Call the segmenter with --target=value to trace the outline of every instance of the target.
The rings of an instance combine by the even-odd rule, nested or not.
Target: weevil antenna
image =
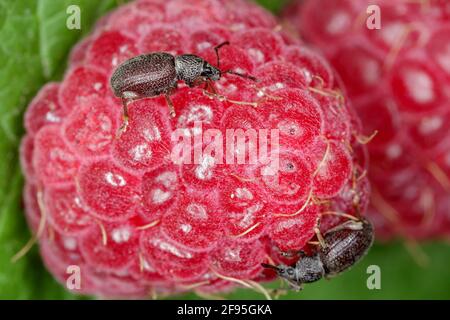
[[[219,49],[224,46],[226,45],[230,45],[229,41],[225,41],[216,46],[214,48],[217,60],[217,64],[216,64],[219,69],[220,67],[220,62]]]
[[[277,266],[269,264],[263,263],[261,263],[261,266],[265,268],[269,268],[274,270],[279,271],[279,268]]]

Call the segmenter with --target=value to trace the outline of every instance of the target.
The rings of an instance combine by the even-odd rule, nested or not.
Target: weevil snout
[[[293,278],[295,276],[295,272],[294,268],[287,266],[281,265],[277,266],[269,264],[262,263],[261,265],[265,268],[269,268],[275,270],[279,276],[284,278],[289,279]]]
[[[217,68],[205,61],[202,69],[201,76],[211,80],[213,81],[217,81],[221,78],[222,74],[222,72]]]
[[[269,264],[263,263],[261,263],[261,266],[265,268],[274,269],[272,270],[278,271],[279,269],[277,266]]]

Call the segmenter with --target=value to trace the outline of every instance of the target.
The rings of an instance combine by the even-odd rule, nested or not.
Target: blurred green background
[[[65,68],[65,62],[70,49],[84,34],[88,33],[95,20],[109,10],[126,1],[123,0],[0,0],[0,153],[2,157],[0,164],[0,299],[74,299],[85,298],[71,295],[55,282],[43,267],[37,252],[36,248],[16,263],[11,263],[11,258],[29,239],[30,235],[23,216],[23,209],[21,205],[21,191],[23,183],[18,160],[17,148],[23,133],[22,114],[27,104],[41,86],[48,81],[60,79]],[[438,242],[423,244],[418,249],[429,259],[427,264],[420,267],[417,261],[417,253],[412,253],[401,241],[387,245],[376,244],[367,257],[352,270],[339,277],[329,281],[324,280],[307,286],[301,293],[291,292],[283,299],[450,299],[450,243]],[[69,30],[65,27],[66,19],[66,8],[73,4],[79,5],[82,13],[82,31]],[[381,270],[381,290],[368,290],[366,284],[368,276],[366,272],[368,265],[378,265]],[[249,290],[239,289],[225,297],[237,299],[261,299],[262,295]],[[261,4],[276,13],[288,1],[274,0],[258,0]],[[176,298],[196,299],[197,295],[189,294]],[[279,287],[279,281],[268,286],[274,288]]]

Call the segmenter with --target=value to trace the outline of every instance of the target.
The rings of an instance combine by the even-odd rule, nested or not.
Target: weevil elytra
[[[306,256],[303,252],[299,252],[301,256],[294,266],[262,264],[264,268],[270,268],[276,271],[277,275],[287,281],[295,290],[300,290],[303,284],[317,281],[324,277],[328,278],[339,274],[347,270],[355,264],[367,253],[373,242],[374,238],[374,233],[372,224],[367,220],[362,218],[361,220],[343,224],[342,227],[335,228],[329,232],[325,234],[324,239],[325,246],[321,247],[313,256]]]
[[[198,86],[205,83],[205,88],[215,92],[212,82],[220,79],[223,74],[232,74],[255,81],[254,77],[229,70],[224,71],[220,70],[220,64],[219,49],[225,45],[229,45],[228,40],[214,47],[217,59],[217,67],[213,66],[207,61],[196,55],[190,54],[184,54],[175,56],[165,52],[156,52],[137,56],[127,60],[117,67],[110,79],[110,84],[115,95],[122,99],[123,107],[124,123],[123,128],[126,128],[128,116],[127,106],[131,101],[144,98],[157,96],[164,94],[171,116],[175,117],[175,109],[169,95],[176,90],[178,81],[183,81],[190,87]]]

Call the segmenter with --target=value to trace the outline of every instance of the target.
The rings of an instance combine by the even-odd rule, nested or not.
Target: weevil
[[[192,87],[205,84],[205,88],[215,93],[215,90],[212,82],[220,79],[223,74],[232,74],[255,81],[254,77],[236,72],[232,70],[221,71],[220,64],[219,49],[225,45],[229,45],[228,40],[214,47],[217,60],[217,67],[213,66],[209,62],[198,56],[193,54],[183,54],[175,56],[169,53],[163,52],[156,52],[137,56],[129,59],[118,66],[112,75],[110,81],[111,86],[115,95],[122,99],[123,109],[124,123],[123,127],[126,128],[128,117],[127,105],[134,100],[145,98],[158,96],[164,94],[171,116],[175,117],[175,108],[169,96],[177,89],[178,81],[184,81],[188,87]]]
[[[294,290],[301,290],[303,284],[317,281],[323,278],[329,278],[337,275],[347,270],[355,264],[367,253],[373,242],[374,238],[373,225],[367,220],[362,218],[357,221],[349,221],[340,226],[334,228],[325,234],[323,239],[325,245],[321,246],[319,250],[311,256],[307,256],[303,251],[299,252],[300,257],[294,266],[262,264],[263,267],[275,270],[278,276],[286,280]]]

